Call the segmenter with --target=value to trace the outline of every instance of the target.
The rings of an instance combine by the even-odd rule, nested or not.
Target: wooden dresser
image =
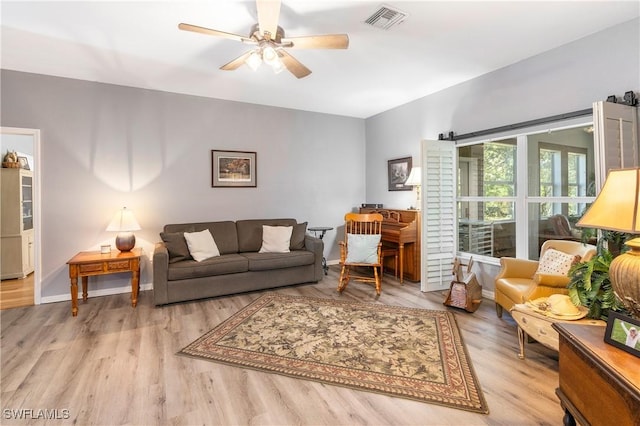
[[[565,411],[564,425],[575,425],[575,420],[584,425],[598,425],[635,426],[640,425],[640,359],[635,356],[604,342],[605,327],[563,323],[557,323],[552,326],[559,333],[559,385],[556,392]]]
[[[402,265],[404,279],[411,281],[418,282],[421,280],[421,267],[420,263],[421,255],[421,246],[420,239],[421,235],[420,218],[420,211],[415,210],[382,209],[378,208],[360,208],[360,213],[380,213],[384,219],[382,227],[382,241],[385,246],[391,246],[398,247],[399,251],[399,260]],[[384,270],[394,270],[395,266],[392,258],[388,258],[388,263],[384,265]]]

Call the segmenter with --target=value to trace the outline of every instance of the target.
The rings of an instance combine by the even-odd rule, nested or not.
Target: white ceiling
[[[314,72],[300,81],[287,71],[277,75],[264,65],[255,73],[245,65],[235,71],[223,71],[218,68],[251,48],[236,41],[177,30],[178,23],[183,22],[247,36],[257,17],[255,3],[225,0],[171,2],[167,1],[68,1],[2,1],[0,13],[1,25],[1,67],[8,69],[245,102],[365,118],[634,18],[640,16],[640,1],[439,1],[283,0],[279,22],[289,37],[330,33],[348,33],[350,40],[349,50],[291,50],[294,56]],[[374,28],[362,22],[384,3],[410,14],[403,24],[388,30]]]

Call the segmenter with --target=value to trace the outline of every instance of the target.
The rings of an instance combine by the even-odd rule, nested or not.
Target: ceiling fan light
[[[285,69],[285,67],[282,62],[282,61],[278,59],[275,63],[271,64],[272,67],[275,74],[279,74],[281,72]]]
[[[265,63],[269,65],[274,66],[275,63],[279,62],[278,54],[274,48],[270,46],[268,46],[263,49],[262,53],[262,57]]]
[[[245,62],[254,72],[258,69],[262,62],[260,55],[257,51],[253,51],[250,55],[245,61]]]

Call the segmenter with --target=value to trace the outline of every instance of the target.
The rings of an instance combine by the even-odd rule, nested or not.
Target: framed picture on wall
[[[610,344],[634,355],[640,358],[640,320],[635,319],[616,312],[609,312],[606,330],[604,339],[606,343]]]
[[[257,187],[257,175],[256,152],[212,150],[212,187]]]
[[[412,165],[412,156],[403,158],[388,160],[388,191],[411,191],[413,187],[404,185],[411,171]]]

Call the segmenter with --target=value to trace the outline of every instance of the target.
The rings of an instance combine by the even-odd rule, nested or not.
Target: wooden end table
[[[83,301],[88,300],[88,277],[92,276],[126,272],[132,272],[132,278],[131,282],[132,290],[131,298],[133,307],[136,307],[139,289],[140,259],[142,255],[142,248],[135,248],[128,252],[112,251],[109,253],[104,254],[99,251],[81,252],[68,261],[71,284],[72,315],[77,317],[78,311],[78,277],[82,278]]]
[[[576,424],[576,420],[583,425],[600,425],[635,426],[640,425],[640,372],[638,358],[618,348],[604,342],[605,328],[566,323],[555,323],[554,328],[560,335],[559,360],[559,386],[556,391],[565,412],[563,424],[568,426]]]
[[[510,312],[518,327],[519,353],[518,355],[520,359],[525,359],[525,342],[529,336],[545,346],[556,351],[559,351],[559,339],[558,334],[552,327],[554,323],[568,323],[586,325],[600,326],[605,327],[607,322],[585,318],[578,320],[573,320],[569,321],[554,319],[538,313],[525,304],[516,304]]]

